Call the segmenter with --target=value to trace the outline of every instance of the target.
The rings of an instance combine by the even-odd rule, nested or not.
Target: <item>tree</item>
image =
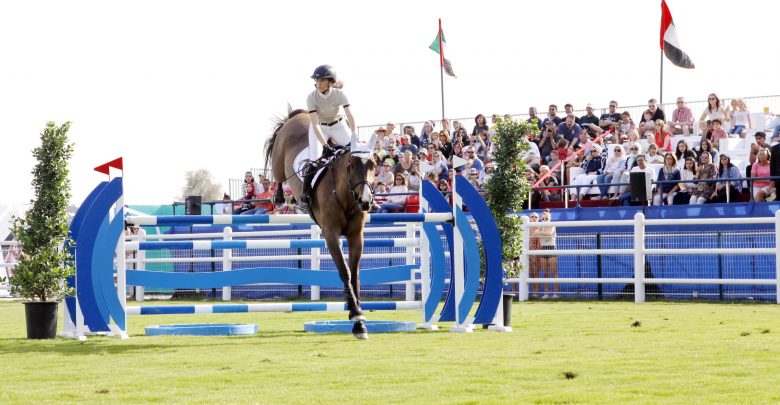
[[[210,172],[204,169],[201,169],[193,171],[188,171],[185,175],[186,181],[185,185],[182,189],[182,194],[179,199],[183,199],[187,196],[201,196],[205,202],[206,201],[221,200],[223,195],[223,188],[221,184],[215,182]]]
[[[485,185],[487,197],[487,203],[493,214],[501,235],[503,245],[504,267],[508,277],[517,277],[522,269],[518,259],[522,251],[522,222],[518,215],[521,211],[530,186],[525,178],[525,164],[524,157],[529,148],[529,144],[526,137],[535,131],[535,126],[526,122],[501,121],[495,126],[496,132],[493,138],[494,152],[494,174]]]
[[[49,122],[40,136],[42,144],[33,150],[33,155],[38,161],[32,172],[33,178],[34,197],[31,206],[23,218],[14,217],[12,232],[20,245],[22,254],[10,280],[12,293],[33,301],[58,301],[73,291],[65,283],[65,279],[74,274],[73,261],[68,249],[63,247],[68,239],[68,217],[66,209],[71,196],[70,189],[68,162],[73,152],[73,144],[69,142],[67,134],[71,125],[68,121],[58,128],[54,122]]]

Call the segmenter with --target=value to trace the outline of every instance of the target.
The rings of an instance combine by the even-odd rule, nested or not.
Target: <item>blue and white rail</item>
[[[262,249],[266,248],[287,249],[303,249],[326,248],[326,240],[248,240],[244,241],[236,240],[226,240],[222,241],[216,240],[192,240],[188,241],[163,241],[125,242],[125,249],[129,251],[150,250],[162,250],[166,249],[179,250],[244,249]],[[395,248],[419,246],[419,239],[413,238],[400,238],[396,239],[364,239],[364,247],[380,247]],[[347,247],[347,240],[342,240],[342,246]]]
[[[202,215],[180,216],[127,216],[126,220],[129,224],[141,226],[173,226],[196,225],[246,225],[269,224],[314,224],[309,216],[304,214],[274,215],[263,214],[261,215]],[[367,222],[372,223],[420,223],[443,222],[452,221],[452,213],[389,213],[387,214],[367,214]]]
[[[270,312],[309,312],[332,311],[347,311],[346,304],[342,302],[297,302],[295,303],[266,303],[244,304],[217,304],[187,305],[139,306],[126,306],[127,315],[161,315],[227,313]],[[361,303],[361,308],[368,311],[387,310],[421,310],[423,303],[419,301],[401,301],[379,302],[365,301]]]

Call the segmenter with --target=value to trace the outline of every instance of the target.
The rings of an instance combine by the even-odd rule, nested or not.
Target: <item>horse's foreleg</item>
[[[364,319],[358,305],[358,296],[353,288],[351,272],[347,265],[341,249],[341,242],[339,238],[339,234],[331,231],[323,234],[332,258],[338,270],[340,278],[344,286],[345,299],[349,312],[349,319],[353,321]]]
[[[362,229],[358,232],[347,236],[347,242],[349,255],[348,260],[351,279],[351,286],[356,295],[358,306],[358,311],[360,311],[360,273],[359,273],[361,257],[363,253],[363,235]]]

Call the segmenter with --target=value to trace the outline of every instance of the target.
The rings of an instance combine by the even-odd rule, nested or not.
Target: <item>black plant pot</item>
[[[57,316],[58,302],[24,302],[25,309],[27,332],[27,339],[55,339],[57,330]]]

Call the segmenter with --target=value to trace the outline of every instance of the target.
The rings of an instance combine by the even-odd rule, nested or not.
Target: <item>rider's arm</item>
[[[312,111],[314,112],[310,112],[310,116],[311,124],[314,133],[317,139],[322,145],[326,145],[319,122],[318,115],[316,111]]]
[[[356,133],[356,126],[354,118],[351,112],[351,110],[349,106],[345,106],[344,109],[348,123],[349,126],[352,134]]]

